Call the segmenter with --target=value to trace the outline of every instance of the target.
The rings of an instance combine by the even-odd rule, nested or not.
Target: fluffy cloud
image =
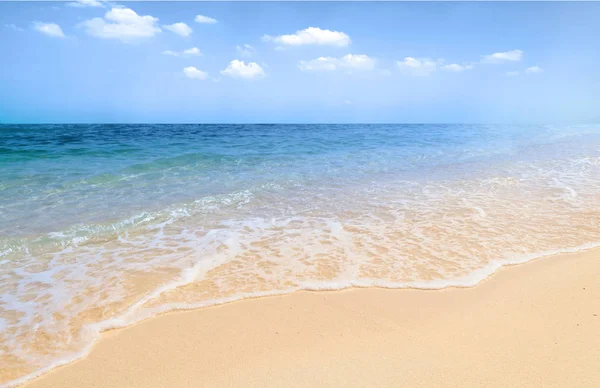
[[[349,69],[358,70],[373,70],[375,66],[375,60],[366,55],[358,55],[348,54],[343,57],[341,61],[341,65]]]
[[[418,76],[427,76],[436,71],[438,64],[440,64],[444,61],[438,60],[434,60],[427,58],[422,58],[406,57],[401,61],[397,61],[396,64],[401,71],[408,74]]]
[[[235,78],[241,78],[250,79],[264,76],[265,73],[261,66],[254,62],[250,62],[246,64],[242,61],[236,59],[236,60],[231,61],[227,68],[221,71],[221,74]]]
[[[51,37],[64,38],[65,36],[61,28],[58,24],[51,23],[34,22],[33,26],[35,30],[39,31],[39,32]]]
[[[342,32],[321,29],[316,27],[309,27],[293,34],[287,35],[274,36],[264,35],[263,38],[264,41],[272,41],[279,44],[291,46],[310,45],[328,45],[342,47],[347,47],[351,42],[350,37],[346,34]]]
[[[104,18],[95,18],[80,23],[79,26],[84,28],[88,35],[99,38],[112,39],[117,39],[125,42],[129,42],[145,38],[149,38],[162,31],[157,25],[158,19],[149,15],[143,16],[139,15],[131,9],[127,8],[113,8],[105,14]]]
[[[75,0],[77,1],[65,3],[67,6],[76,7],[104,7],[104,1],[92,0]]]
[[[543,69],[537,66],[533,66],[525,69],[525,73],[538,73],[543,72]]]
[[[308,61],[300,61],[298,66],[301,70],[306,72],[311,71],[332,71],[340,69],[350,71],[354,70],[361,71],[367,71],[375,69],[375,60],[366,55],[358,55],[348,54],[341,58],[327,57],[321,57]]]
[[[189,66],[189,67],[184,68],[183,72],[188,78],[198,80],[206,80],[208,77],[208,73],[202,71],[193,66]]]
[[[442,66],[441,69],[446,71],[455,72],[460,72],[473,69],[473,66],[468,64],[462,64],[464,65],[456,64],[448,64]]]
[[[209,17],[201,15],[196,15],[195,20],[195,22],[205,24],[214,24],[218,22],[216,19]]]
[[[192,30],[187,24],[182,22],[178,22],[170,25],[163,25],[163,28],[183,37],[189,37],[193,31]]]
[[[509,71],[505,73],[505,75],[510,77],[517,76],[521,73],[518,71]]]
[[[524,52],[520,50],[510,50],[512,51],[500,52],[482,56],[481,63],[501,63],[515,61],[520,61]]]
[[[252,46],[248,44],[245,44],[241,46],[236,46],[236,51],[242,56],[248,57],[253,55],[256,51],[253,46]]]
[[[203,54],[200,51],[197,47],[195,47],[181,51],[178,51],[166,50],[161,53],[164,55],[179,57],[184,57],[199,56]]]

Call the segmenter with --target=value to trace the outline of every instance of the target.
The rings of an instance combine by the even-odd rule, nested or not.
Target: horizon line
[[[39,126],[48,125],[191,125],[287,125],[517,125],[537,125],[541,126],[548,125],[600,125],[600,121],[594,122],[548,122],[544,123],[536,122],[443,122],[32,122],[10,122],[4,123],[0,122],[0,126],[23,125]]]

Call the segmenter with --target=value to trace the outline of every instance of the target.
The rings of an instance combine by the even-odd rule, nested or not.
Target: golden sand
[[[556,256],[505,269],[473,288],[434,291],[369,289],[323,292],[300,292],[286,296],[247,300],[216,307],[164,315],[128,328],[105,333],[87,358],[55,370],[25,385],[32,387],[372,387],[600,387],[600,249],[582,253]]]

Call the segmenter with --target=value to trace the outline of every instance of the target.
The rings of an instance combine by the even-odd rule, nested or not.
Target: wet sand
[[[31,387],[364,387],[600,387],[600,248],[581,253],[555,256],[503,269],[476,287],[433,291],[413,290],[357,289],[326,292],[299,292],[288,296],[253,299],[200,310],[167,314],[130,327],[105,333],[86,358],[55,370],[25,385]]]

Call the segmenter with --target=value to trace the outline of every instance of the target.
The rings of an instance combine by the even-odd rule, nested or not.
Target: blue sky
[[[132,2],[110,3],[87,0],[77,3],[43,2],[0,2],[0,122],[209,122],[447,122],[498,123],[527,122],[554,123],[600,121],[600,3],[547,3],[267,2]]]

